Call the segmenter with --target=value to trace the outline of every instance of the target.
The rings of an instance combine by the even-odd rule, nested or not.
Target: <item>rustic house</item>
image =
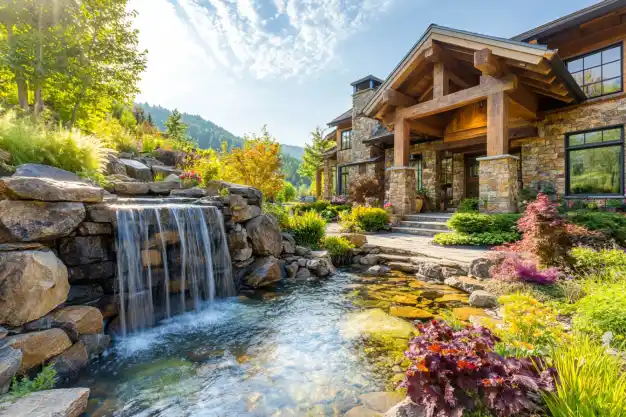
[[[626,38],[626,0],[607,0],[509,39],[495,37],[432,25],[384,81],[370,75],[353,83],[353,107],[329,123],[338,145],[327,152],[318,177],[318,189],[324,198],[347,193],[351,178],[360,174],[376,175],[385,186],[386,198],[399,215],[414,213],[416,193],[424,193],[429,197],[431,209],[442,210],[455,207],[462,198],[479,197],[483,212],[512,212],[517,210],[521,188],[552,187],[555,192],[567,199],[592,198],[625,199],[624,168],[624,125],[626,121],[626,97],[623,86],[625,64],[624,45]]]

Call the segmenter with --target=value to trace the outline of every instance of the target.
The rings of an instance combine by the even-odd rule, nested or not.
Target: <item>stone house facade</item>
[[[626,97],[623,79],[626,67],[626,0],[606,0],[510,39],[498,38],[432,25],[385,81],[369,76],[353,83],[353,108],[330,122],[338,146],[327,152],[319,177],[323,177],[324,187],[319,196],[327,199],[345,193],[352,177],[365,174],[375,175],[384,186],[384,200],[392,203],[397,214],[413,213],[417,192],[428,196],[429,209],[436,211],[454,207],[464,198],[479,198],[481,210],[487,212],[511,212],[517,210],[521,190],[549,190],[566,199],[625,200],[625,181],[624,126],[626,122]]]

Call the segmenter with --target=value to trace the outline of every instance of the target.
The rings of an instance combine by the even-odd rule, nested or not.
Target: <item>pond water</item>
[[[390,344],[383,338],[372,344],[353,334],[365,331],[381,316],[397,326],[400,333],[405,332],[409,322],[385,314],[390,311],[397,315],[413,316],[418,312],[425,317],[451,307],[464,307],[468,297],[449,287],[422,283],[409,276],[394,276],[390,278],[369,278],[346,272],[340,272],[327,281],[286,284],[274,290],[215,302],[205,310],[176,317],[140,334],[121,339],[73,385],[91,388],[88,416],[330,416],[339,416],[358,404],[358,396],[367,392],[384,390],[395,386],[402,375],[402,351],[406,346],[408,334],[392,334]],[[379,315],[364,316],[372,311]]]

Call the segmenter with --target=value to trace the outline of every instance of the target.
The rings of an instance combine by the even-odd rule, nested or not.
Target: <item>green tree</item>
[[[277,193],[276,197],[276,201],[281,202],[287,202],[291,201],[296,197],[297,191],[293,184],[287,181],[284,181],[282,189]]]
[[[167,137],[175,143],[175,148],[182,150],[189,150],[196,145],[192,138],[187,133],[188,125],[182,121],[182,115],[176,108],[169,116],[165,123]]]
[[[335,144],[334,137],[330,138],[325,138],[323,129],[317,126],[311,134],[311,143],[306,144],[302,162],[298,171],[301,176],[308,177],[312,181],[315,177],[317,169],[323,164],[323,153],[332,148]]]

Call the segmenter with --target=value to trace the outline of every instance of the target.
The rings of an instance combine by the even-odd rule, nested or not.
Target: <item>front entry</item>
[[[476,155],[474,156],[466,156],[465,161],[465,165],[466,171],[465,175],[466,183],[466,188],[465,186],[466,193],[465,198],[479,198],[479,161],[476,160],[482,156],[480,155]]]

